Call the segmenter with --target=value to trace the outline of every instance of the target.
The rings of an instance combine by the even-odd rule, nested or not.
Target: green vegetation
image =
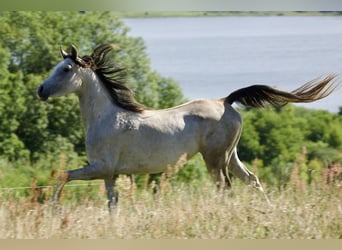
[[[301,108],[291,105],[282,108],[256,109],[240,109],[244,122],[244,129],[238,150],[240,157],[252,171],[258,175],[274,205],[273,209],[265,207],[266,203],[258,192],[234,180],[233,193],[218,192],[209,178],[201,156],[197,155],[182,168],[170,170],[159,178],[149,182],[147,176],[135,176],[136,185],[131,185],[126,176],[121,176],[118,182],[120,205],[112,215],[108,216],[105,204],[105,190],[102,182],[73,182],[65,187],[62,198],[63,206],[53,207],[48,203],[56,177],[61,170],[75,168],[85,164],[86,158],[84,151],[84,130],[80,120],[77,98],[72,95],[41,102],[36,98],[36,88],[47,76],[60,59],[58,52],[60,44],[65,48],[72,43],[77,45],[82,54],[89,53],[97,43],[117,43],[122,49],[115,56],[118,62],[130,68],[130,84],[135,91],[139,102],[154,108],[163,108],[177,105],[185,101],[178,85],[171,79],[162,77],[151,69],[143,39],[127,37],[128,28],[111,12],[0,12],[0,220],[2,224],[0,238],[205,238],[216,239],[233,238],[342,238],[341,218],[342,140],[342,108],[338,114]],[[155,196],[151,193],[158,181],[160,190]]]
[[[130,85],[135,90],[137,100],[144,104],[154,108],[162,108],[179,104],[184,101],[180,88],[172,79],[162,77],[151,69],[144,42],[141,38],[132,38],[127,35],[129,30],[116,16],[109,12],[0,12],[0,92],[2,99],[0,105],[0,156],[11,161],[29,160],[33,163],[45,158],[48,153],[58,157],[62,151],[70,159],[84,155],[84,130],[80,122],[78,102],[77,98],[72,95],[65,97],[57,98],[45,103],[39,102],[36,96],[36,88],[49,74],[54,66],[61,60],[59,53],[59,46],[67,48],[72,44],[76,44],[82,54],[89,54],[96,45],[103,43],[115,43],[122,49],[114,56],[118,62],[130,69]]]
[[[318,110],[311,110],[294,106],[295,105],[287,105],[281,109],[271,108],[264,110],[257,109],[243,110],[242,114],[244,118],[244,128],[239,146],[238,146],[240,158],[248,162],[252,168],[255,168],[261,180],[269,185],[274,185],[280,188],[285,187],[290,179],[293,168],[300,167],[300,179],[308,184],[317,181],[322,181],[324,170],[332,167],[337,164],[341,169],[342,157],[342,115],[329,113],[328,111]],[[342,173],[340,172],[339,177],[341,182]]]

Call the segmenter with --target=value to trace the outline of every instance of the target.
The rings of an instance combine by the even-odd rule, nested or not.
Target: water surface
[[[134,18],[124,19],[125,23],[131,28],[130,35],[142,37],[145,41],[152,68],[165,77],[171,77],[179,83],[185,96],[190,99],[203,98],[219,98],[227,95],[233,90],[253,84],[266,84],[286,90],[292,90],[304,83],[319,76],[333,72],[342,74],[342,17],[288,17],[269,16],[265,17],[194,17],[150,18]],[[311,108],[324,109],[334,112],[338,112],[338,107],[342,105],[342,88],[328,97],[315,103],[302,105]]]

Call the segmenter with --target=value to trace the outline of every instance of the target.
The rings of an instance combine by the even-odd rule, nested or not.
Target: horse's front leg
[[[118,193],[115,189],[115,182],[118,177],[118,175],[116,175],[112,177],[114,178],[109,179],[105,179],[105,185],[107,193],[108,204],[108,208],[110,212],[114,207],[115,207],[118,202]]]
[[[73,180],[85,180],[104,179],[108,179],[108,172],[105,168],[103,164],[95,163],[94,163],[78,169],[66,171],[58,178],[58,182],[56,186],[54,194],[52,200],[53,203],[58,202],[61,195],[63,189],[66,183]]]
[[[61,194],[65,184],[68,182],[68,174],[67,172],[63,172],[58,178],[58,180],[57,184],[55,188],[54,194],[53,194],[51,202],[54,204],[59,201]]]

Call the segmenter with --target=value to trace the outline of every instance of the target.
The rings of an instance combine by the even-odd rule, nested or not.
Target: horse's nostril
[[[44,101],[48,99],[48,95],[45,93],[44,92],[44,88],[43,86],[39,86],[37,90],[37,94],[40,99]]]
[[[38,95],[41,95],[44,89],[44,88],[45,87],[41,86],[39,87],[37,93],[38,91]]]

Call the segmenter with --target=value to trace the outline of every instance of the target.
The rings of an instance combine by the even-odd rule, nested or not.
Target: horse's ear
[[[60,47],[60,53],[64,60],[67,56],[69,55],[63,50],[61,46]]]
[[[70,50],[72,58],[75,60],[78,58],[78,53],[76,47],[73,45],[71,45],[71,49]]]

